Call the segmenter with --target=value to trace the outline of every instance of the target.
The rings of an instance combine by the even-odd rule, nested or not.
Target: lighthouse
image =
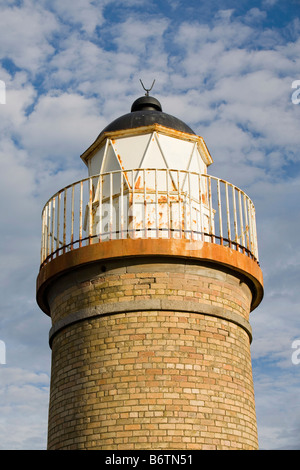
[[[180,119],[164,111],[160,102],[148,92],[133,102],[127,113],[107,125],[81,157],[88,173],[86,178],[61,189],[49,198],[42,211],[41,263],[37,279],[37,302],[42,311],[51,317],[49,340],[52,357],[48,429],[48,449],[149,450],[182,450],[221,449],[248,450],[258,448],[256,415],[250,349],[252,334],[249,316],[263,299],[263,277],[259,263],[254,203],[245,192],[231,183],[209,174],[208,169],[213,160],[203,138]]]

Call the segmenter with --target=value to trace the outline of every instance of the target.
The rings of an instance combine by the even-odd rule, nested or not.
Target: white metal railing
[[[86,178],[62,189],[52,196],[45,205],[42,214],[41,265],[66,252],[87,245],[113,239],[132,238],[182,238],[205,241],[230,247],[258,260],[255,212],[254,204],[244,192],[230,183],[213,176],[186,171],[166,169],[136,169],[132,170],[119,170]]]

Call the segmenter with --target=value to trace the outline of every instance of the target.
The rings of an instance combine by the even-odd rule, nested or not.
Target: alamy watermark
[[[292,344],[292,348],[295,349],[295,350],[292,355],[292,362],[295,366],[296,365],[300,364],[300,339],[295,339]]]
[[[1,80],[0,81],[0,104],[6,104],[6,89],[5,82]]]
[[[296,89],[292,94],[292,95],[291,99],[293,104],[299,104],[300,102],[300,80],[296,80],[292,82],[292,86],[293,90],[294,88]]]
[[[6,364],[6,346],[4,341],[0,340],[0,365],[2,364]]]

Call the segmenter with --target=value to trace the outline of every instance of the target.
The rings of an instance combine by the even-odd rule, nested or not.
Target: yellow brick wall
[[[49,294],[53,327],[58,326],[51,340],[52,354],[52,367],[48,445],[49,449],[187,449],[257,449],[257,437],[249,333],[235,321],[240,317],[242,324],[247,322],[250,308],[251,291],[241,280],[231,274],[210,268],[172,263],[158,264],[153,263],[122,266],[106,265],[105,273],[95,266],[93,278],[87,279],[88,271],[64,277]],[[156,301],[169,305],[167,310],[154,308]],[[134,305],[143,306],[134,312]]]

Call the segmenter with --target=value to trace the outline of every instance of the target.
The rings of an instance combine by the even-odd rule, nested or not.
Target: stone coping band
[[[134,258],[146,257],[153,258],[164,258],[189,259],[199,261],[200,264],[205,263],[224,266],[245,276],[249,281],[253,297],[251,307],[251,311],[255,309],[260,303],[263,297],[263,279],[262,272],[258,263],[246,255],[228,247],[208,242],[192,241],[185,239],[141,239],[125,239],[106,241],[90,245],[72,250],[57,257],[42,266],[37,278],[37,302],[41,309],[48,315],[50,314],[47,298],[47,288],[61,275],[89,263],[119,259]]]
[[[221,307],[187,301],[178,301],[159,299],[148,299],[148,300],[111,303],[107,304],[102,304],[77,311],[69,315],[55,323],[50,330],[49,335],[49,343],[51,347],[54,336],[60,331],[66,327],[81,321],[105,315],[124,313],[152,311],[171,311],[193,313],[207,315],[217,317],[234,323],[244,329],[247,333],[251,344],[252,340],[252,330],[249,322],[236,313],[228,311]]]

